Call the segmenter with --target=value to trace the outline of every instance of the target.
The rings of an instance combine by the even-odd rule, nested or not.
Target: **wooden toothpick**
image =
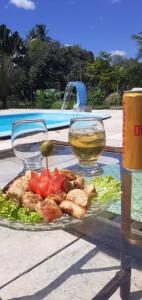
[[[46,155],[46,167],[48,171],[48,157]]]

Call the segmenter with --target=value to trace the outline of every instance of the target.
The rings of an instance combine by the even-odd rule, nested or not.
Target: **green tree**
[[[13,32],[8,28],[7,29],[6,25],[2,24],[1,26],[0,24],[0,54],[7,54],[9,56],[10,54],[13,58],[17,56],[22,55],[25,53],[25,50],[23,42],[18,33],[18,32],[11,33]]]
[[[115,91],[118,89],[120,93],[121,95],[124,90],[128,90],[133,88],[134,87],[142,86],[142,65],[138,60],[138,59],[131,58],[129,59],[125,59],[117,61],[112,65],[115,75],[115,79],[113,83],[113,90]]]
[[[94,60],[94,56],[92,52],[85,49],[83,49],[78,45],[73,45],[75,46],[61,47],[60,51],[61,63],[61,64],[62,71],[64,72],[66,79],[66,84],[67,82],[68,81],[85,80],[85,68],[87,64],[93,62]]]
[[[140,59],[142,59],[142,32],[137,33],[139,34],[134,34],[132,35],[132,39],[136,41],[138,48],[137,58]]]
[[[14,74],[17,64],[20,64],[21,59],[23,59],[25,52],[25,47],[22,40],[17,32],[12,33],[12,31],[3,24],[1,25],[0,26],[0,88],[0,99],[2,102],[2,106],[3,108],[7,108],[7,98],[10,93],[14,82],[13,77],[14,79]]]
[[[40,24],[35,25],[33,28],[31,29],[27,35],[27,38],[30,43],[33,40],[39,39],[43,41],[50,42],[52,41],[51,37],[50,37],[46,34],[48,34],[48,31],[46,29],[46,25]]]
[[[5,109],[7,108],[7,98],[10,93],[10,91],[12,84],[14,76],[14,65],[13,65],[11,57],[9,57],[6,55],[1,55],[0,58],[0,100],[2,103],[2,108]]]
[[[105,52],[101,51],[97,57],[96,55],[94,62],[88,64],[86,68],[86,77],[89,83],[89,87],[95,89],[100,88],[105,95],[106,96],[111,92],[112,88],[112,83],[114,79],[114,75],[115,75],[111,65],[111,56]]]
[[[29,59],[31,64],[29,72],[29,77],[30,83],[34,90],[40,89],[55,88],[60,87],[59,85],[61,77],[60,58],[58,52],[59,50],[60,52],[60,45],[53,43],[51,45],[40,40],[36,40],[31,46],[29,49]]]
[[[130,89],[135,86],[142,86],[142,63],[137,59],[132,58],[128,59],[118,56],[113,57],[109,54],[103,51],[101,51],[95,58],[92,52],[82,48],[78,45],[68,46],[63,45],[49,36],[45,25],[41,24],[35,25],[27,35],[27,39],[23,41],[17,32],[13,32],[3,24],[0,28],[0,98],[3,104],[3,108],[7,106],[7,95],[18,96],[14,99],[19,99],[21,104],[23,99],[27,99],[27,103],[31,104],[36,104],[36,90],[41,90],[41,94],[48,90],[54,89],[56,94],[56,90],[64,91],[68,81],[82,80],[87,86],[89,92],[88,97],[91,104],[96,105],[100,105],[108,95],[114,92],[121,95],[124,90]],[[142,33],[139,34],[132,37],[137,40],[139,48],[139,58],[142,58]],[[45,106],[50,105],[50,101],[48,101],[46,96]],[[58,102],[52,96],[52,102]],[[50,92],[48,99],[51,98]]]

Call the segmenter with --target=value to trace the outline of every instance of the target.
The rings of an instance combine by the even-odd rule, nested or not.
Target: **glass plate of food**
[[[75,172],[68,170],[60,170],[56,168],[51,172],[50,170],[43,168],[40,173],[33,171],[28,171],[22,176],[18,177],[11,182],[1,191],[0,198],[0,226],[8,227],[19,230],[39,231],[50,230],[64,229],[69,227],[87,222],[108,208],[111,202],[120,198],[120,182],[112,177],[111,176],[99,177],[95,177],[88,179],[76,174]]]

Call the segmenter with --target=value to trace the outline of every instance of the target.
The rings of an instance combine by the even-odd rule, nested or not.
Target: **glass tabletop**
[[[85,216],[83,219],[78,219],[71,217],[68,215],[64,215],[59,219],[49,223],[42,222],[35,225],[11,221],[7,219],[0,218],[0,226],[8,227],[19,230],[30,230],[34,231],[49,230],[63,229],[67,228],[71,226],[78,225],[88,222],[93,219],[101,213],[107,209],[111,209],[111,204],[113,208],[113,199],[106,203],[102,203],[95,201],[92,199],[90,203],[89,207]],[[12,180],[21,172],[22,165],[20,161],[15,157],[11,151],[7,151],[6,153],[1,154],[0,158],[1,162],[0,177],[0,188],[2,188],[8,184]],[[77,161],[71,151],[69,146],[60,144],[55,144],[53,153],[49,159],[49,167],[51,170],[57,167],[60,169],[74,169],[77,163]],[[120,167],[121,161],[121,157],[120,153],[116,153],[109,151],[105,150],[102,154],[99,160],[99,164],[103,171],[102,176],[108,176],[110,175],[116,179],[120,179],[121,175]],[[90,178],[87,177],[84,179],[89,182]],[[46,164],[43,160],[43,166]]]

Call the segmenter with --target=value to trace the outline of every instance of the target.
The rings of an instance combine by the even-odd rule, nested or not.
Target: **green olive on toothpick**
[[[42,155],[46,158],[46,166],[48,170],[48,156],[52,153],[53,149],[53,143],[50,141],[44,141],[40,146],[40,150]]]

